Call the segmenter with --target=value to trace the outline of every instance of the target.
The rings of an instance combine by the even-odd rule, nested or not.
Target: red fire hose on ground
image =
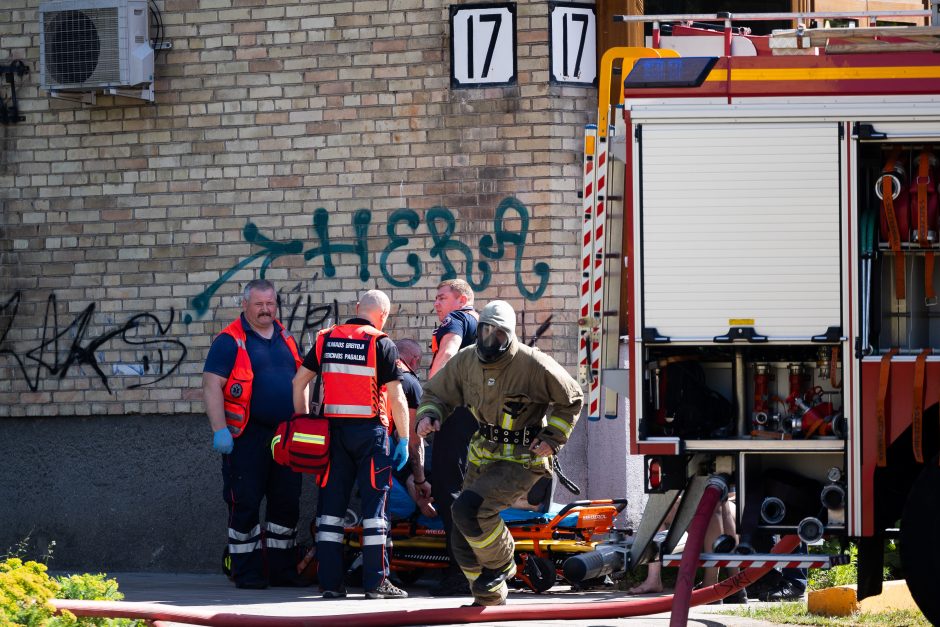
[[[208,611],[191,608],[169,608],[164,605],[144,603],[61,600],[53,600],[54,605],[60,610],[67,610],[79,616],[98,617],[125,617],[159,622],[163,621],[215,627],[326,627],[343,623],[353,623],[360,627],[395,627],[420,624],[460,624],[501,621],[551,619],[611,619],[662,613],[673,609],[674,596],[649,599],[595,603],[546,604],[519,606],[441,608],[354,614],[296,617],[282,616],[267,616]],[[728,579],[691,593],[690,606],[709,603],[723,598],[755,582],[772,567],[769,563],[759,567],[751,567]],[[799,539],[795,536],[786,536],[774,548],[773,553],[789,553],[799,545]]]

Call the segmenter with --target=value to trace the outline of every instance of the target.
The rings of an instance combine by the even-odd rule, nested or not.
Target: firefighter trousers
[[[317,537],[318,576],[322,591],[339,591],[343,589],[344,568],[344,518],[354,483],[358,486],[361,498],[363,534],[362,538],[363,586],[365,591],[376,590],[388,575],[388,558],[385,550],[388,526],[386,514],[386,498],[391,485],[392,467],[387,428],[378,420],[352,419],[331,419],[330,431],[331,441],[329,469],[320,490],[318,500]]]
[[[270,444],[275,428],[249,422],[242,435],[235,439],[232,453],[222,457],[223,495],[229,511],[228,546],[231,559],[232,577],[236,585],[251,586],[289,582],[297,576],[295,541],[302,481],[302,475],[274,462],[270,450]],[[262,532],[259,513],[263,499],[266,499],[266,521]]]
[[[469,464],[463,490],[454,503],[452,510],[455,531],[453,541],[454,552],[461,569],[471,583],[479,576],[483,568],[495,570],[503,568],[514,560],[514,542],[508,529],[500,516],[501,511],[512,506],[517,499],[525,496],[536,482],[545,475],[543,470],[536,472],[519,463],[507,461],[496,461],[480,466]],[[478,601],[485,605],[490,605],[504,600],[509,589],[504,583],[500,589],[487,595],[474,594]]]
[[[453,551],[453,519],[451,513],[451,507],[462,488],[467,467],[468,451],[470,440],[479,427],[476,419],[466,407],[457,407],[433,436],[432,459],[430,478],[432,496],[446,535],[448,552],[454,571],[458,571],[456,557]]]

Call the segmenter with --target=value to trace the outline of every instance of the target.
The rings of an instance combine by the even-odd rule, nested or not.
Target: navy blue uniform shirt
[[[451,312],[440,324],[434,331],[433,334],[436,340],[436,345],[440,346],[441,340],[448,334],[452,333],[461,338],[460,349],[473,344],[476,342],[478,320],[472,315],[473,307],[465,307]]]
[[[422,392],[422,388],[417,376],[407,368],[399,371],[402,388],[405,394],[409,409],[417,409],[420,403]]]
[[[246,334],[246,347],[254,375],[250,408],[250,422],[273,426],[290,418],[293,413],[292,380],[296,372],[296,364],[289,348],[276,326],[271,340],[264,338],[254,331],[242,313],[241,322]],[[203,371],[228,379],[235,362],[237,347],[234,338],[227,334],[220,334],[214,339],[207,356]]]

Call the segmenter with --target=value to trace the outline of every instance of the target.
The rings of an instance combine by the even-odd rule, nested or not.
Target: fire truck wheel
[[[223,552],[222,561],[222,570],[225,575],[230,579],[232,578],[231,561],[231,556],[227,545]]]
[[[907,499],[901,520],[900,537],[900,556],[909,589],[912,596],[928,621],[935,625],[940,625],[940,597],[937,593],[936,582],[936,570],[940,560],[940,536],[937,531],[940,526],[940,465],[940,454],[929,461],[915,481]]]

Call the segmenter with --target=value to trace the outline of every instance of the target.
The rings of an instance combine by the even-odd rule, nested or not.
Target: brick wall
[[[427,341],[436,322],[431,305],[437,283],[450,272],[479,286],[478,303],[499,297],[513,303],[529,336],[550,313],[554,323],[538,346],[574,369],[576,356],[582,128],[596,100],[594,89],[549,85],[548,2],[517,1],[518,85],[503,88],[451,90],[447,3],[434,0],[305,1],[271,0],[158,0],[172,50],[156,53],[156,101],[153,105],[121,97],[99,96],[94,107],[51,98],[39,88],[38,0],[8,0],[0,26],[0,64],[21,58],[33,70],[16,89],[27,121],[0,129],[0,416],[202,413],[198,379],[210,338],[237,314],[236,297],[246,281],[264,275],[282,291],[282,318],[305,343],[327,317],[346,316],[360,291],[375,287],[388,291],[393,301],[390,335]]]

